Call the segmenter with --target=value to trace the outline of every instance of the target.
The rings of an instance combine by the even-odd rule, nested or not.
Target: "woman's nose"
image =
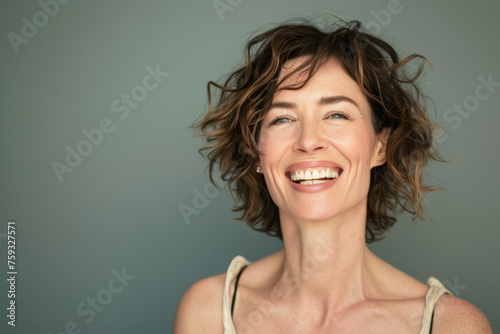
[[[295,150],[301,152],[312,153],[315,151],[322,150],[326,149],[327,143],[324,136],[321,131],[320,125],[313,122],[306,122],[301,124],[298,135],[297,139],[295,142]]]

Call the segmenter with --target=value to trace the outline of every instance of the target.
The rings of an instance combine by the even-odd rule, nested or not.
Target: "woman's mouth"
[[[313,168],[298,169],[291,171],[287,175],[289,179],[293,182],[297,184],[306,185],[314,185],[324,183],[334,179],[341,175],[343,171],[341,168],[335,167],[317,167]]]

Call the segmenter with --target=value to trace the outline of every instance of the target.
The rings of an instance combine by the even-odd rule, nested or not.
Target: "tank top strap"
[[[223,300],[223,310],[222,308],[223,320],[224,334],[237,334],[233,324],[231,314],[231,305],[229,296],[230,294],[230,290],[231,282],[236,276],[240,271],[242,267],[250,264],[250,262],[240,255],[234,257],[229,266],[226,273]]]
[[[431,276],[427,281],[427,285],[430,287],[426,295],[425,302],[425,307],[421,327],[420,334],[429,334],[431,328],[434,309],[435,306],[440,297],[445,293],[453,295],[439,280]]]

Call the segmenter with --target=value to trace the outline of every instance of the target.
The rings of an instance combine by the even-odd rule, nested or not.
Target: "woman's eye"
[[[346,114],[342,112],[334,112],[327,117],[327,118],[334,119],[349,119],[349,116]]]
[[[275,125],[277,124],[290,122],[292,120],[289,118],[284,116],[280,116],[272,120],[269,124],[270,126]]]

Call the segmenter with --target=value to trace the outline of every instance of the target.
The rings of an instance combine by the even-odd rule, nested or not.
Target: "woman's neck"
[[[379,259],[368,249],[365,240],[366,213],[366,209],[355,212],[346,213],[328,221],[312,222],[295,221],[283,214],[281,219],[284,247],[281,257],[282,267],[279,271],[276,288],[281,290],[290,307],[302,308],[303,312],[316,312],[319,319],[323,316],[319,313],[330,314],[335,313],[348,306],[366,299],[373,294],[376,283],[375,264]]]

